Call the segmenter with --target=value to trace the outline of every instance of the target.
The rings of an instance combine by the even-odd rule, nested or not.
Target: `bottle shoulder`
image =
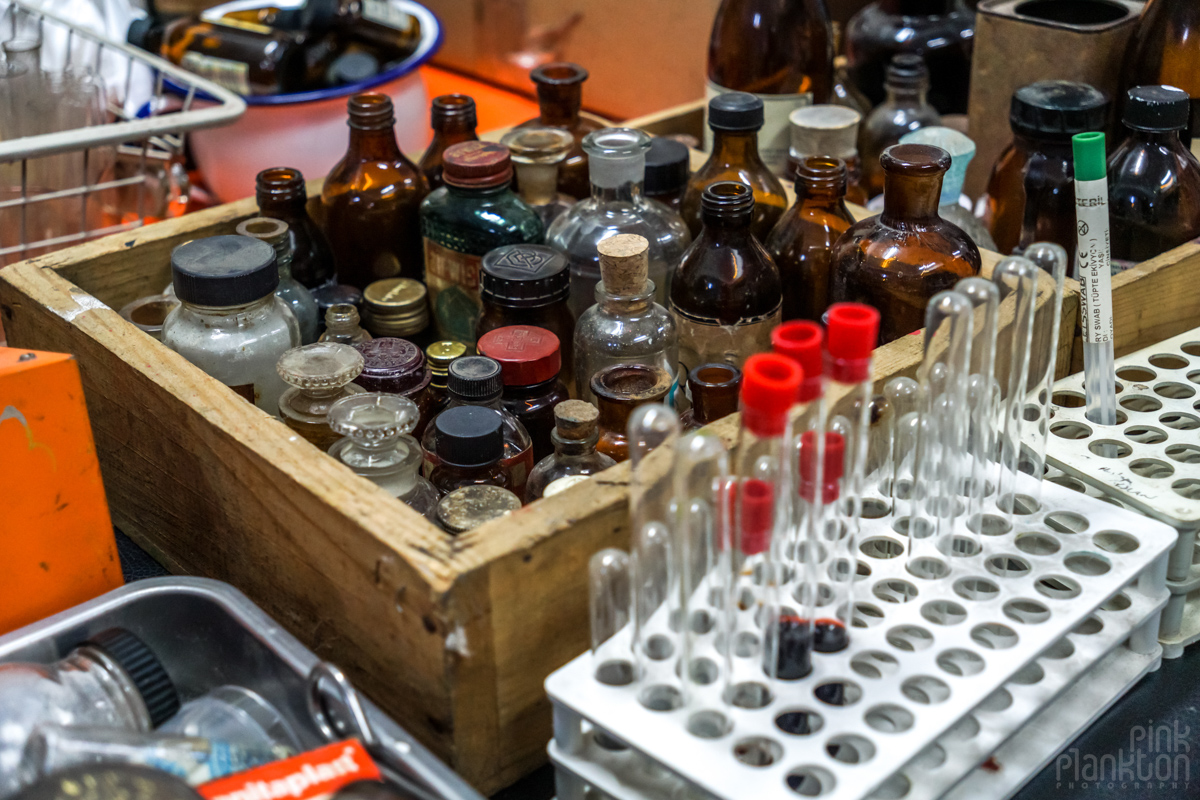
[[[644,237],[650,242],[650,260],[676,260],[691,242],[690,232],[677,213],[657,202],[651,207],[651,200],[636,204],[628,201],[600,203],[590,199],[576,204],[552,223],[546,234],[546,241],[548,245],[572,258],[599,261],[595,246],[601,241],[617,234],[636,234]]]
[[[982,261],[978,247],[966,232],[951,222],[940,218],[928,223],[888,222],[877,216],[856,223],[836,243],[833,250],[834,263],[841,269],[870,265],[872,269],[884,272],[892,271],[902,274],[916,272],[923,274],[947,269],[958,271],[961,264],[971,267],[975,274],[979,271]]]

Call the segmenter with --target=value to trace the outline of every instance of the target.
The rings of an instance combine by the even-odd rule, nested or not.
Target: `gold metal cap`
[[[418,281],[407,278],[390,278],[373,282],[363,291],[363,326],[377,337],[391,336],[400,338],[418,333],[428,326],[429,316],[426,287]]]

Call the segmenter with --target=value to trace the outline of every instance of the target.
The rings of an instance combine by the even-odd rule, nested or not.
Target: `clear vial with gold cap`
[[[291,387],[284,392],[279,401],[279,414],[286,424],[324,452],[340,437],[328,425],[328,414],[331,407],[340,398],[365,392],[362,388],[352,383],[362,370],[364,362],[362,355],[351,346],[330,342],[321,342],[295,348],[287,352],[278,360],[277,373]]]
[[[370,480],[432,521],[436,518],[438,491],[420,473],[422,454],[420,446],[411,434],[418,420],[418,408],[411,400],[397,395],[381,393],[363,393],[338,400],[329,410],[329,425],[334,432],[345,437],[337,441],[330,449],[330,454],[357,474]]]
[[[361,324],[373,337],[391,337],[404,339],[424,348],[430,341],[428,298],[426,287],[421,282],[408,278],[390,278],[377,281],[367,286],[363,293]]]
[[[546,227],[569,209],[575,202],[575,198],[557,191],[559,167],[574,146],[574,138],[571,133],[563,129],[544,127],[515,128],[501,139],[501,143],[509,148],[518,186],[518,193],[522,200],[536,212]]]
[[[437,522],[449,533],[456,535],[472,530],[491,520],[508,515],[521,507],[521,500],[512,492],[499,486],[485,485],[464,486],[451,492],[441,499],[437,508]]]
[[[334,342],[349,345],[369,341],[374,337],[360,326],[360,316],[357,308],[348,304],[335,304],[328,309],[325,316],[326,331],[319,338],[319,342]]]
[[[291,267],[294,251],[287,223],[277,219],[262,217],[254,217],[240,223],[236,229],[237,234],[265,241],[275,249],[277,266],[279,271],[279,284],[274,294],[290,306],[299,324],[302,344],[309,344],[317,341],[319,334],[319,308],[316,300],[310,291],[293,277]]]

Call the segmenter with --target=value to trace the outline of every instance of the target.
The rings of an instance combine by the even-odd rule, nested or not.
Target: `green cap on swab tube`
[[[1105,134],[1101,132],[1087,132],[1076,134],[1072,138],[1074,161],[1074,176],[1076,181],[1092,181],[1106,178],[1106,167]]]

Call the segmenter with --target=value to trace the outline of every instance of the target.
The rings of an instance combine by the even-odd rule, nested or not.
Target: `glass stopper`
[[[355,379],[363,370],[364,360],[361,354],[351,346],[332,342],[320,342],[291,349],[281,356],[276,367],[278,374],[286,383],[304,390],[328,390],[341,388]]]

